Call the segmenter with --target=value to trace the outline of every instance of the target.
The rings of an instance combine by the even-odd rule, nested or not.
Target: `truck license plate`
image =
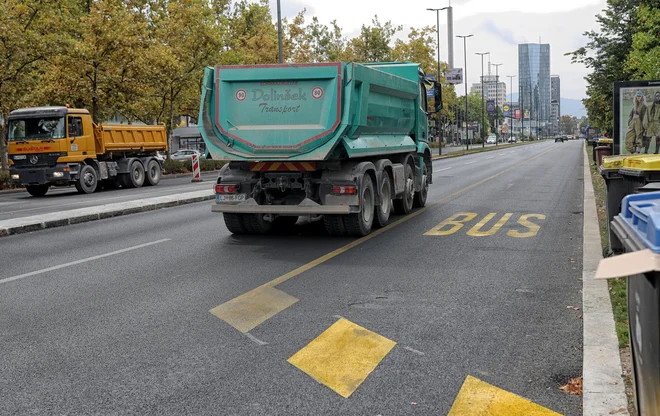
[[[216,202],[241,202],[245,201],[246,197],[246,194],[234,194],[232,195],[216,195]]]

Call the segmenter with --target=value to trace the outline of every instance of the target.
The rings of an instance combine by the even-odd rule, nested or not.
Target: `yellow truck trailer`
[[[161,178],[162,166],[156,156],[158,151],[167,151],[168,147],[165,127],[161,125],[135,125],[117,124],[95,125],[88,110],[58,106],[19,109],[11,112],[8,118],[8,129],[7,133],[11,180],[26,186],[29,193],[34,196],[42,196],[46,194],[50,186],[67,186],[73,183],[80,193],[93,193],[102,186],[111,187],[139,187],[143,185],[156,185]]]

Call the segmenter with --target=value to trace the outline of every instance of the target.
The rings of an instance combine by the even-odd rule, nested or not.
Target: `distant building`
[[[534,134],[538,134],[539,129],[543,129],[543,134],[546,134],[552,123],[551,102],[550,48],[550,44],[519,44],[518,48],[519,70],[519,99],[525,114],[529,111],[531,128]]]
[[[484,99],[487,100],[497,100],[497,106],[502,108],[506,101],[507,94],[506,83],[502,81],[498,83],[495,75],[485,75],[483,78],[484,88],[485,86]],[[471,93],[475,93],[481,96],[481,89],[482,85],[480,81],[479,83],[473,83],[471,87]]]
[[[556,135],[561,133],[560,129],[561,107],[561,101],[560,80],[560,76],[553,75],[551,78],[551,110],[552,134]]]

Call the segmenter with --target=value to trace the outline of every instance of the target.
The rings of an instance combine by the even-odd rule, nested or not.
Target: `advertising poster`
[[[450,84],[459,84],[463,83],[463,69],[461,68],[456,68],[449,70],[446,74],[446,81]]]
[[[487,100],[486,106],[488,115],[489,114],[494,114],[495,112],[495,100]]]
[[[504,105],[502,108],[503,115],[506,119],[507,118],[511,117],[511,110],[509,105],[508,104],[504,104]]]
[[[654,81],[640,81],[616,82],[614,88],[614,145],[613,154],[633,154],[637,153],[650,154],[658,154],[660,150],[660,80]]]
[[[514,109],[514,118],[517,119],[521,119],[522,117],[522,110],[518,108]]]
[[[432,83],[431,85],[426,84],[425,86],[428,98],[433,98],[434,96],[434,91]],[[434,74],[430,74],[426,75],[426,78],[431,81],[435,81],[436,79],[436,75]]]

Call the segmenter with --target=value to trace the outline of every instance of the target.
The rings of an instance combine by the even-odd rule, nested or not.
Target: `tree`
[[[32,105],[38,102],[34,93],[40,81],[40,66],[57,51],[56,47],[59,43],[58,34],[61,30],[63,21],[69,13],[65,4],[54,1],[24,0],[0,0],[0,111],[3,123],[0,139],[0,151],[1,167],[7,170],[8,164],[6,156],[5,125],[9,112],[17,107]]]
[[[577,128],[578,122],[577,118],[573,117],[569,115],[562,115],[560,119],[560,130],[562,134],[569,135],[574,133]]]
[[[613,82],[631,79],[632,71],[626,64],[628,55],[632,48],[633,38],[636,29],[639,4],[645,0],[607,0],[607,7],[601,15],[595,16],[600,25],[600,32],[593,31],[584,33],[590,40],[586,46],[571,53],[573,62],[582,63],[593,71],[586,77],[587,83],[587,97],[583,102],[593,126],[611,132],[613,121]]]
[[[372,26],[362,26],[360,35],[349,40],[346,49],[342,55],[342,60],[360,62],[386,62],[392,60],[392,50],[391,46],[392,39],[396,33],[402,30],[402,26],[395,26],[389,21],[383,24],[379,21],[376,15],[372,21]]]
[[[488,126],[482,126],[482,119],[486,123],[488,123],[488,120],[485,103],[480,94],[476,93],[470,93],[468,96],[468,122],[476,122],[480,125],[481,137],[484,138],[488,135]]]
[[[638,31],[632,36],[632,49],[626,63],[626,69],[632,72],[634,78],[638,79],[653,80],[660,78],[660,4],[656,2],[649,2],[649,3],[641,5],[638,14]]]
[[[329,27],[320,23],[317,17],[312,17],[312,22],[306,25],[305,22],[305,16],[306,10],[302,10],[289,24],[285,19],[283,23],[283,46],[285,61],[290,62],[302,63],[307,62],[335,62],[340,60],[345,47],[345,39],[343,38],[341,28],[337,25],[336,20],[331,22]]]

